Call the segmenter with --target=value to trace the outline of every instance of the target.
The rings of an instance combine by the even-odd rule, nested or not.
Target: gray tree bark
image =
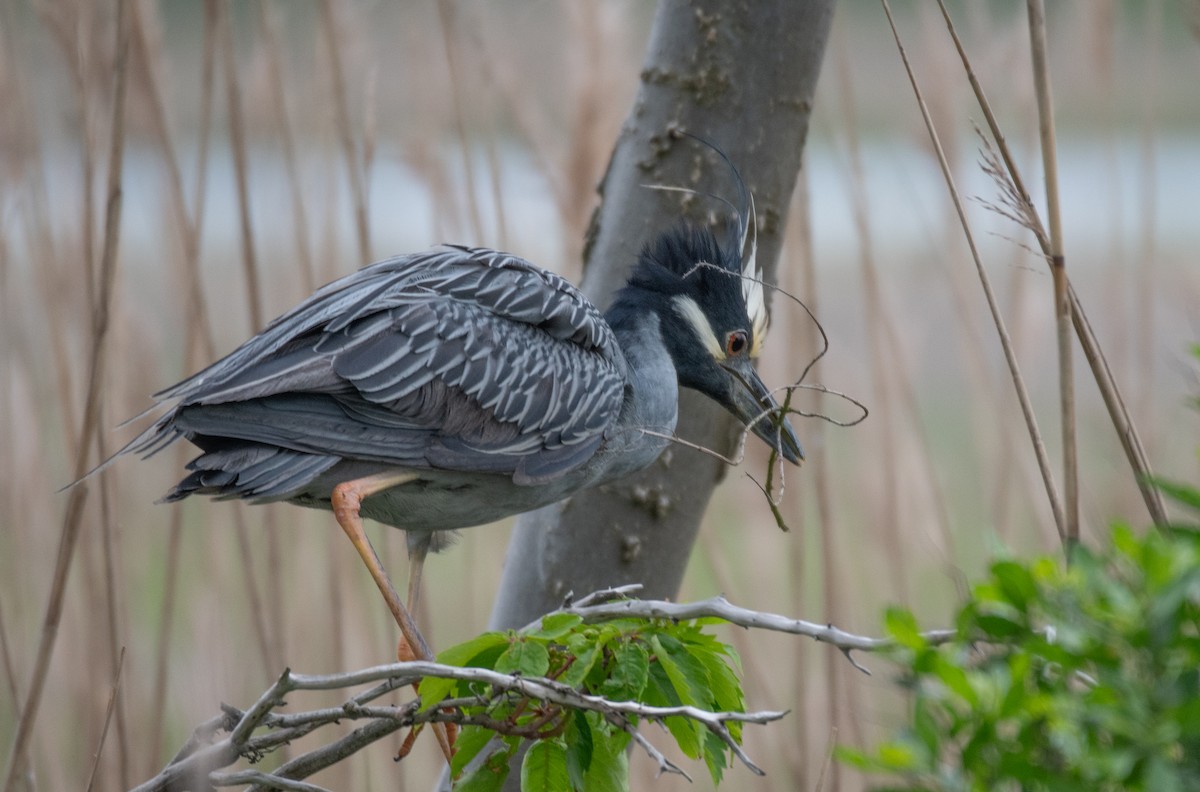
[[[777,262],[787,211],[798,174],[816,83],[832,17],[834,0],[705,1],[661,0],[656,13],[636,101],[624,125],[599,191],[603,200],[593,219],[584,256],[584,292],[602,308],[625,281],[641,247],[684,215],[698,221],[719,208],[711,200],[646,189],[645,184],[679,186],[736,198],[727,167],[680,131],[700,136],[721,148],[737,166],[756,199],[760,264],[771,280]],[[675,444],[649,470],[519,518],[508,550],[501,585],[491,618],[492,629],[520,627],[558,606],[570,591],[580,595],[609,586],[641,582],[646,598],[675,598],[711,492],[726,472],[723,462]],[[738,434],[731,416],[698,393],[681,390],[679,436],[728,454]]]

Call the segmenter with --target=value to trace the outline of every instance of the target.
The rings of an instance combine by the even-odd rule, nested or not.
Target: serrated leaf
[[[634,700],[639,698],[646,687],[649,671],[649,653],[640,641],[628,641],[609,647],[614,653],[614,660],[608,676],[601,685],[601,695],[616,701]]]
[[[716,709],[727,711],[744,711],[744,694],[740,686],[740,681],[737,675],[721,654],[685,644],[689,653],[704,666],[710,686],[710,692]]]
[[[507,649],[500,655],[495,664],[495,670],[500,673],[511,674],[517,673],[527,677],[543,677],[549,669],[549,654],[545,645],[536,641],[519,638],[511,643]]]
[[[567,767],[566,749],[560,740],[536,740],[526,753],[521,768],[521,792],[562,792],[571,788]]]
[[[676,691],[681,703],[706,709],[711,708],[710,683],[704,665],[693,656],[687,652],[679,641],[668,635],[655,635],[650,637],[650,643],[658,662],[662,664],[665,671]]]
[[[530,637],[551,640],[559,638],[569,633],[584,620],[577,614],[560,612],[544,616],[541,621],[540,629],[526,634]]]
[[[584,777],[583,792],[629,792],[628,756],[625,749],[629,741],[628,735],[622,731],[616,731],[606,736],[601,729],[593,728],[593,751],[591,764]]]
[[[678,694],[662,663],[652,663],[649,669],[649,681],[642,701],[653,706],[674,707],[682,704]],[[693,720],[679,716],[666,717],[663,722],[687,758],[696,759],[700,757],[703,736],[700,731],[708,731]]]
[[[575,660],[560,677],[560,681],[569,686],[576,688],[580,687],[596,663],[601,654],[601,648],[594,645],[588,645],[575,653]]]
[[[713,781],[714,786],[719,786],[722,779],[724,770],[728,765],[729,758],[727,752],[727,747],[720,737],[706,729],[704,737],[704,759]]]
[[[583,710],[573,710],[564,737],[567,749],[567,768],[573,789],[581,789],[584,785],[584,777],[591,767],[594,750],[594,741],[591,727]]]

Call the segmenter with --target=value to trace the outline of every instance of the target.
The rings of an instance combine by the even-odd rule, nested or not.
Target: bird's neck
[[[670,354],[663,341],[659,319],[655,311],[622,301],[629,293],[623,292],[605,316],[618,341],[627,365],[627,382],[625,399],[618,425],[626,429],[623,438],[613,438],[625,446],[623,451],[632,471],[650,463],[661,453],[667,441],[658,436],[673,434],[678,414],[678,376]],[[648,457],[643,460],[632,457]]]

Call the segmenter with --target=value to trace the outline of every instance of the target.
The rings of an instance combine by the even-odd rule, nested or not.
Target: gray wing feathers
[[[214,486],[222,463],[239,469],[237,492],[276,493],[286,483],[287,451],[320,455],[320,459],[356,458],[400,465],[512,473],[518,484],[551,479],[583,463],[594,453],[622,404],[626,365],[611,331],[597,310],[571,284],[520,259],[489,250],[443,247],[426,253],[383,261],[328,285],[225,358],[157,396],[178,401],[177,407],[126,449],[152,453],[179,436],[235,438],[243,443],[276,449],[280,456],[251,460],[224,448],[199,457],[192,488]],[[307,470],[328,469],[310,460]]]

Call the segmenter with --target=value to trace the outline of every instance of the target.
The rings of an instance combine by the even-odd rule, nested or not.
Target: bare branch
[[[487,699],[454,699],[420,712],[415,701],[399,706],[365,706],[366,702],[426,677],[451,678],[488,684],[496,696],[515,695],[558,705],[564,709],[594,711],[632,735],[664,771],[685,774],[635,731],[637,721],[660,722],[667,717],[684,717],[701,723],[732,749],[751,771],[762,774],[729,733],[729,722],[765,724],[783,718],[786,712],[712,712],[691,706],[658,707],[627,701],[614,701],[584,693],[552,679],[515,676],[480,668],[462,668],[424,661],[391,664],[331,675],[299,675],[288,670],[245,712],[225,706],[225,714],[198,726],[188,744],[159,775],[136,788],[135,792],[181,789],[203,777],[214,787],[253,783],[252,789],[320,790],[299,780],[336,763],[401,728],[434,722],[480,725],[494,729],[502,725],[463,711],[460,707],[487,705]],[[218,772],[243,757],[255,762],[265,753],[324,726],[347,720],[369,721],[337,741],[300,755],[269,774],[256,771]],[[291,691],[331,690],[358,686],[372,682],[383,682],[335,707],[278,715],[272,712]],[[593,602],[622,592],[589,594],[583,601]],[[228,736],[213,743],[222,728],[228,728]],[[261,727],[272,731],[257,737],[251,735]]]
[[[870,673],[850,657],[852,651],[878,652],[895,646],[895,642],[888,638],[870,637],[847,632],[830,624],[819,624],[782,615],[750,610],[734,605],[720,595],[705,600],[688,603],[646,600],[627,600],[591,606],[562,608],[562,612],[573,613],[590,623],[622,618],[664,619],[676,621],[703,618],[717,618],[742,627],[769,630],[808,637],[819,642],[827,643],[842,651],[854,665],[866,673]],[[957,635],[956,630],[944,629],[921,633],[922,637],[932,645],[947,643]]]
[[[481,726],[504,734],[511,724],[488,718],[477,709],[515,696],[543,702],[567,710],[593,711],[625,732],[659,765],[659,771],[687,776],[636,730],[639,722],[681,717],[698,722],[719,738],[753,773],[762,774],[729,731],[730,722],[767,724],[785,717],[786,711],[712,712],[692,706],[652,706],[632,701],[615,701],[588,694],[553,679],[504,674],[484,668],[465,668],[424,661],[394,663],[335,674],[307,675],[286,671],[245,711],[222,704],[222,714],[199,725],[172,761],[156,776],[136,788],[135,792],[167,791],[207,783],[213,786],[252,785],[250,789],[320,790],[303,779],[338,762],[399,729],[437,722]],[[857,669],[870,673],[851,655],[855,651],[879,651],[895,645],[893,640],[853,634],[836,627],[738,607],[719,596],[693,603],[625,599],[640,587],[624,586],[590,593],[571,605],[570,598],[557,613],[575,614],[589,624],[627,618],[679,621],[709,617],[746,627],[804,636],[835,646]],[[266,754],[318,729],[348,720],[365,723],[335,741],[293,758],[270,774],[254,770],[221,772],[242,758],[255,762]],[[428,676],[480,683],[492,692],[445,701],[420,711],[417,700],[397,705],[371,703]],[[338,706],[283,713],[275,712],[293,692],[339,690],[370,685]],[[922,633],[930,644],[946,643],[957,634],[952,629]],[[552,717],[544,726],[554,728]]]
[[[692,779],[688,773],[669,760],[646,738],[640,733],[634,724],[627,719],[613,716],[607,719],[624,731],[657,763],[659,775],[664,773],[677,774],[685,778],[691,783]]]
[[[217,787],[230,786],[238,786],[248,784],[266,784],[267,789],[293,790],[297,792],[331,792],[324,787],[283,778],[279,776],[255,770],[245,770],[229,773],[213,773],[209,775],[209,780],[212,785]]]

